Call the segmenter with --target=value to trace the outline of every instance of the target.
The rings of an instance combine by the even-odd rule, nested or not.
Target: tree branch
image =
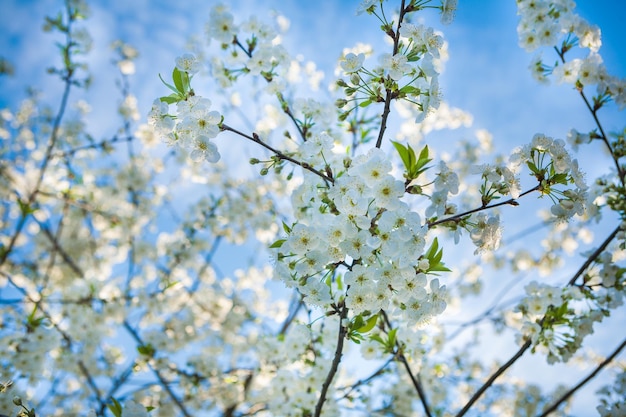
[[[626,345],[626,339],[624,339],[620,345],[614,350],[612,354],[608,357],[601,363],[585,378],[575,386],[564,394],[548,408],[544,410],[542,414],[537,417],[547,417],[550,413],[554,411],[564,402],[570,397],[579,389],[592,379],[607,365],[617,356]]]
[[[516,206],[520,204],[516,200],[520,198],[535,191],[539,190],[541,184],[539,184],[533,188],[521,193],[517,199],[513,198],[503,201],[489,205],[487,205],[474,209],[446,218],[426,223],[429,228],[440,224],[452,221],[457,221],[466,216],[480,211],[501,206],[505,205],[509,205]]]
[[[383,112],[381,116],[381,125],[378,136],[376,144],[376,148],[380,148],[382,144],[382,140],[386,129],[387,121],[390,111],[390,106],[392,98],[393,92],[387,88],[386,91],[385,102]],[[407,11],[405,8],[405,0],[402,0],[401,3],[397,26],[396,30],[393,34],[393,51],[392,55],[396,55],[398,51],[399,40],[400,36],[400,29],[404,16]],[[382,8],[382,2],[381,5]]]
[[[317,175],[326,181],[330,183],[334,183],[334,179],[319,171],[312,167],[308,164],[304,162],[301,162],[285,154],[269,145],[260,139],[259,135],[254,132],[251,136],[237,130],[225,124],[221,124],[219,128],[223,131],[229,131],[237,134],[260,145],[265,148],[269,150],[282,160],[286,160],[307,170]]]
[[[332,364],[325,381],[324,381],[316,407],[314,417],[320,417],[328,390],[337,371],[341,360],[346,331],[343,321],[347,316],[348,308],[344,305],[342,308],[339,318],[339,326],[336,350]]]
[[[479,389],[471,398],[468,402],[463,408],[455,417],[461,417],[466,414],[471,407],[493,383],[493,382],[511,366],[529,349],[531,345],[531,341],[527,341],[512,357],[493,374],[491,376]]]
[[[157,378],[160,384],[165,390],[181,412],[185,417],[191,417],[191,414],[187,411],[185,407],[175,394],[169,385],[169,383],[161,374],[159,370],[154,368],[148,361],[147,363],[149,368]],[[123,325],[139,345],[144,345],[144,344],[139,335],[125,319]]]
[[[403,364],[411,380],[421,402],[427,417],[432,417],[432,415],[419,376],[419,374],[414,376],[406,358],[403,353],[402,347],[396,339],[396,347],[397,349],[396,356]],[[385,311],[381,309],[381,313],[385,323],[390,330],[392,327],[391,323]]]

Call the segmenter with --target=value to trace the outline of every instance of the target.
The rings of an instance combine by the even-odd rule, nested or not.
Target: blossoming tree
[[[364,44],[346,48],[339,60],[335,79],[324,97],[312,95],[292,74],[299,70],[318,81],[313,66],[304,66],[281,43],[285,18],[264,22],[254,16],[244,20],[223,4],[211,8],[204,42],[182,53],[170,69],[159,69],[163,86],[150,109],[139,109],[131,87],[137,50],[121,41],[112,45],[119,74],[119,128],[114,136],[99,140],[91,136],[84,120],[89,105],[81,100],[70,112],[73,92],[89,86],[89,73],[81,58],[91,47],[84,20],[90,12],[81,0],[67,0],[62,12],[46,19],[44,29],[62,35],[60,66],[48,69],[64,87],[57,108],[47,108],[35,93],[2,114],[0,272],[0,414],[14,416],[358,416],[571,415],[571,399],[601,371],[616,377],[597,393],[597,410],[601,416],[625,415],[626,367],[617,357],[626,345],[622,327],[615,330],[608,350],[597,356],[585,348],[588,337],[610,317],[623,314],[626,245],[625,130],[611,134],[603,125],[602,110],[609,106],[626,107],[626,81],[610,74],[600,55],[600,30],[577,15],[573,0],[517,0],[519,44],[528,51],[544,50],[531,61],[530,70],[537,81],[570,83],[596,126],[589,131],[577,131],[576,119],[561,140],[539,132],[506,155],[495,155],[487,131],[448,150],[429,140],[429,131],[467,124],[469,114],[444,102],[438,80],[448,53],[444,34],[428,26],[433,17],[452,25],[457,3],[453,0],[364,0],[358,8],[364,27],[381,29],[388,50],[376,51]],[[549,364],[587,361],[592,367],[580,381],[547,389],[510,375],[510,368],[533,354]],[[483,291],[483,280],[509,275],[514,283],[530,276],[523,293],[505,302],[511,284],[490,304],[468,307]],[[502,243],[504,219],[532,228],[538,211],[543,245]],[[219,257],[223,246],[271,255],[270,265],[259,255],[227,275],[221,271]],[[484,338],[514,340],[518,346],[495,364],[480,354]],[[239,175],[243,167],[221,163],[222,153],[249,147],[254,176]],[[191,180],[203,185],[197,199],[177,193]],[[599,162],[606,167],[598,178],[586,178],[584,168]],[[598,144],[605,154],[574,153]],[[247,107],[233,105],[242,92],[249,96]],[[581,257],[572,255],[580,241],[588,245]],[[463,321],[451,325],[454,309]],[[2,61],[3,74],[11,71],[10,63]]]

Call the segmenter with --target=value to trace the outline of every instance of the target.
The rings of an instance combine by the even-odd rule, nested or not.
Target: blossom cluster
[[[538,191],[550,197],[554,203],[551,208],[552,214],[559,220],[566,220],[575,215],[583,216],[587,202],[587,191],[588,187],[584,179],[584,174],[580,169],[577,159],[573,159],[565,147],[565,142],[560,139],[554,139],[542,134],[536,134],[530,144],[517,148],[512,154],[510,159],[511,165],[516,172],[522,164],[526,165],[539,183]],[[568,187],[571,183],[576,187],[561,189],[557,187]]]
[[[332,184],[324,184],[316,175],[306,175],[302,184],[294,191],[292,202],[296,210],[297,223],[288,229],[288,234],[277,250],[277,275],[290,287],[296,287],[305,296],[308,303],[326,308],[345,299],[345,303],[355,315],[368,312],[375,313],[382,309],[392,311],[413,323],[425,323],[432,317],[442,313],[446,305],[446,291],[437,278],[429,279],[427,274],[437,270],[439,259],[433,254],[425,255],[428,229],[419,214],[401,199],[405,193],[405,184],[390,174],[392,164],[386,153],[376,147],[364,154],[342,162],[347,168],[336,176]],[[333,156],[325,151],[324,142],[331,139],[322,133],[320,140],[307,141],[303,147],[309,155],[314,154],[313,143],[317,143],[317,154],[329,159]],[[454,188],[455,181],[449,178],[436,182],[437,191],[444,196]]]
[[[545,63],[540,55],[536,55],[530,66],[531,72],[536,79],[542,82],[547,82],[550,74],[560,83],[572,84],[579,88],[596,85],[600,104],[603,96],[612,98],[621,110],[626,107],[626,79],[622,79],[612,76],[608,73],[598,52],[601,46],[601,32],[599,27],[590,24],[575,12],[575,5],[574,1],[552,0],[521,0],[516,2],[520,19],[517,29],[520,45],[528,51],[532,52],[541,47],[556,47],[561,61],[552,66]],[[564,55],[576,45],[589,50],[589,54],[583,58],[576,58],[566,61]]]
[[[216,145],[210,139],[216,137],[219,132],[218,124],[222,121],[219,112],[211,110],[211,103],[209,99],[198,96],[192,96],[178,102],[176,116],[169,114],[169,104],[159,99],[155,100],[149,115],[149,122],[159,136],[170,146],[178,146],[189,151],[189,157],[195,162],[203,161],[216,162],[221,158]]]
[[[342,111],[340,118],[345,119],[358,107],[366,107],[373,103],[383,103],[391,99],[408,101],[418,110],[415,123],[423,122],[427,115],[440,107],[442,95],[439,85],[439,62],[443,57],[444,42],[442,34],[422,24],[403,22],[396,35],[392,36],[394,43],[394,53],[383,53],[378,56],[378,65],[370,69],[365,66],[365,53],[356,49],[345,54],[340,64],[348,81],[341,79],[336,84],[344,89],[347,98],[338,100],[337,105]],[[372,1],[365,9],[372,14],[380,13],[380,17],[389,33],[393,33],[392,24],[385,21],[382,5]],[[444,7],[448,22],[456,7],[455,2],[447,2],[451,4]]]

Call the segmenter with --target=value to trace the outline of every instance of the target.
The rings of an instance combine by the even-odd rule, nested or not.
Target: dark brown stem
[[[426,223],[429,228],[437,225],[448,222],[453,221],[457,221],[468,215],[481,211],[488,209],[497,207],[505,205],[511,205],[515,206],[519,205],[516,198],[511,198],[511,199],[489,205],[487,205],[474,209],[443,219],[430,222]],[[519,198],[531,193],[540,189],[540,185],[537,186],[524,192],[520,194]]]
[[[269,150],[277,156],[282,160],[286,160],[307,170],[317,175],[326,181],[330,183],[334,183],[334,179],[317,170],[306,163],[301,162],[285,154],[269,145],[260,139],[259,135],[254,132],[251,136],[237,130],[225,124],[221,124],[219,128],[223,131],[229,131],[237,134],[260,145],[265,148]]]
[[[185,417],[191,417],[191,415],[186,409],[184,405],[178,398],[173,391],[169,385],[169,383],[161,374],[159,370],[154,368],[148,361],[147,364],[149,368],[157,378],[160,384],[165,390],[181,412]],[[123,324],[126,329],[140,347],[144,344],[139,335],[125,319]]]
[[[421,402],[427,417],[432,417],[429,405],[418,374],[414,375],[403,352],[402,346],[396,339],[396,345],[397,351],[396,356],[403,364],[411,380]],[[387,327],[390,329],[393,329],[391,323],[385,311],[381,309],[381,314]]]
[[[606,248],[608,245],[615,237],[622,227],[617,226],[614,230],[605,240],[594,252],[593,254],[589,256],[585,262],[573,276],[570,280],[567,285],[570,286],[574,285],[576,281],[582,274],[597,258]]]
[[[387,121],[390,111],[390,106],[393,94],[393,93],[390,89],[386,89],[385,102],[383,112],[381,116],[381,124],[376,144],[376,148],[380,148],[382,144],[382,140],[386,129]],[[397,26],[396,30],[393,34],[393,54],[391,55],[396,55],[398,51],[399,40],[400,36],[400,29],[404,16],[407,11],[405,8],[405,0],[402,0],[401,3]]]
[[[592,107],[584,92],[582,87],[577,89],[587,108],[590,112],[599,131],[601,140],[603,141],[609,152],[612,158],[618,174],[618,177],[622,185],[622,186],[626,186],[626,173],[621,167],[612,147],[608,141],[607,136],[599,119],[597,115],[598,108]],[[565,63],[565,51],[560,50],[555,46],[554,48],[560,59],[563,64]]]
[[[319,417],[321,414],[328,390],[337,371],[341,360],[346,332],[346,328],[343,323],[343,320],[347,317],[348,309],[345,305],[342,308],[339,318],[339,327],[337,340],[337,344],[333,361],[325,381],[324,381],[316,407],[314,417]]]
[[[471,398],[468,402],[463,408],[455,417],[462,417],[482,395],[493,383],[493,382],[511,366],[529,349],[531,345],[531,341],[527,341],[518,351],[517,353],[496,371],[480,388]]]

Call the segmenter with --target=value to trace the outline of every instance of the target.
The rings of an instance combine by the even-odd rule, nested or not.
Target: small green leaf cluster
[[[429,249],[424,253],[420,259],[424,259],[428,260],[428,268],[423,273],[447,272],[451,272],[451,270],[445,266],[442,260],[443,256],[443,248],[439,248],[438,239],[435,237]]]
[[[191,86],[191,77],[186,71],[181,71],[175,67],[172,74],[172,78],[174,85],[167,83],[159,74],[159,77],[165,86],[174,92],[167,96],[160,97],[160,100],[168,104],[174,104],[186,100],[190,97],[194,96],[194,92]]]
[[[370,332],[376,326],[379,317],[379,313],[375,313],[365,320],[366,313],[355,315],[348,325],[346,337],[357,344],[360,344],[364,339],[364,335]]]
[[[427,170],[431,167],[425,166],[433,160],[429,156],[429,150],[427,145],[420,152],[417,157],[412,147],[408,144],[405,146],[400,143],[393,141],[391,141],[400,156],[405,168],[404,176],[406,180],[407,185],[411,182],[416,179]],[[414,186],[409,187],[408,192],[414,194],[421,194],[421,187],[413,185]]]

